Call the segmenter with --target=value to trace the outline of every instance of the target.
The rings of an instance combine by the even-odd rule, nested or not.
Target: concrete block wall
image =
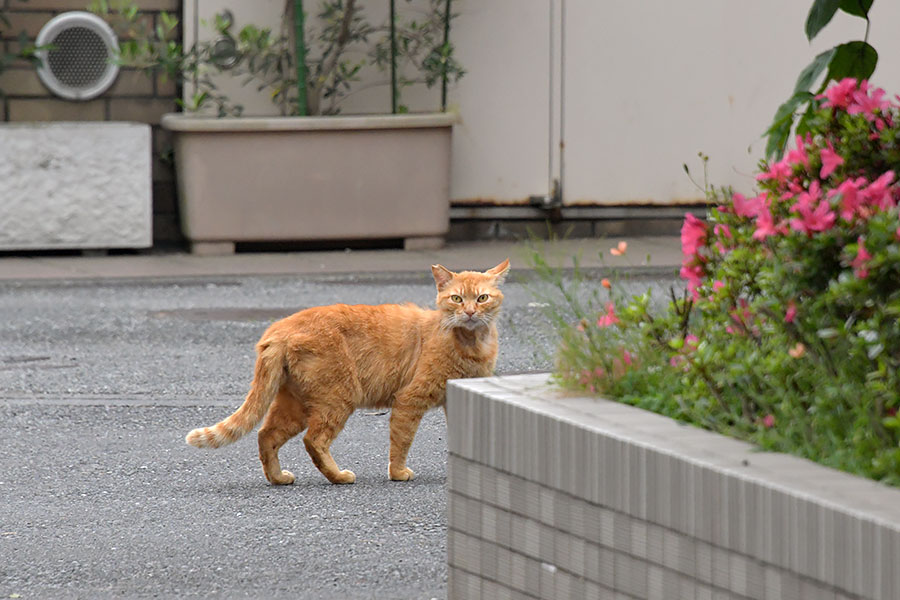
[[[448,384],[449,493],[448,506],[449,598],[560,598],[798,600],[900,599],[900,491],[784,454],[757,452],[752,446],[625,405],[564,394],[548,386],[546,374],[457,381]]]
[[[53,123],[15,123],[0,128],[0,250],[149,248],[152,244],[150,126],[140,123],[108,122],[57,122]]]
[[[153,237],[155,245],[175,245],[183,243],[178,220],[174,173],[170,158],[172,146],[171,135],[158,126],[163,113],[176,111],[175,99],[178,95],[175,81],[161,77],[149,77],[137,70],[122,69],[112,87],[97,99],[81,102],[57,98],[45,88],[30,65],[18,62],[0,75],[0,120],[15,123],[39,121],[127,121],[150,124],[152,129],[153,219]],[[18,37],[22,31],[33,42],[43,25],[57,14],[75,10],[85,10],[91,0],[0,0],[5,6],[10,26],[0,28],[3,38],[0,42],[10,51],[18,47]],[[161,11],[181,15],[182,0],[136,0],[145,19],[155,26]]]

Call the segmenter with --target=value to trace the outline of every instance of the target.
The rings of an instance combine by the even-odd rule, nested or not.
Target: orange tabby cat
[[[233,442],[251,430],[265,416],[258,434],[259,452],[266,478],[273,484],[293,484],[294,474],[281,469],[277,451],[288,440],[305,429],[304,444],[314,464],[331,483],[354,483],[354,472],[339,469],[328,449],[355,408],[391,408],[389,474],[391,480],[410,480],[415,474],[406,465],[407,454],[424,412],[444,404],[447,379],[488,376],[494,371],[499,337],[494,323],[504,297],[499,288],[509,269],[509,259],[488,271],[454,273],[437,264],[431,268],[437,288],[437,310],[426,310],[413,305],[334,305],[306,309],[271,325],[256,346],[258,355],[252,386],[242,406],[233,414],[212,427],[196,429],[187,434],[186,442],[197,447],[219,447]]]

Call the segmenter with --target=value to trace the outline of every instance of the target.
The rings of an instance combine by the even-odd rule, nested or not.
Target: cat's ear
[[[442,291],[456,275],[441,265],[433,265],[431,267],[433,275],[438,291]]]
[[[508,273],[510,266],[508,257],[507,259],[495,267],[486,271],[486,274],[494,277],[495,285],[499,285],[503,283]]]

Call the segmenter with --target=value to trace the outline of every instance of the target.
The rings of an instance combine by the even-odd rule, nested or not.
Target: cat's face
[[[508,272],[509,264],[508,259],[499,265],[483,273],[467,271],[454,273],[439,265],[432,266],[432,270],[438,290],[436,302],[437,308],[444,313],[443,320],[444,325],[449,328],[463,328],[471,330],[489,326],[498,314],[503,300],[503,295],[499,287]]]

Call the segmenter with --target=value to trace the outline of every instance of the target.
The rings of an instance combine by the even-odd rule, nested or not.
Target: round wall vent
[[[50,46],[49,50],[42,51],[39,55],[43,62],[37,71],[39,78],[50,91],[61,97],[77,100],[88,100],[100,95],[109,88],[116,79],[119,67],[111,62],[118,49],[117,37],[108,24],[96,15],[86,12],[74,11],[61,14],[48,21],[39,32],[36,41],[37,46]]]

